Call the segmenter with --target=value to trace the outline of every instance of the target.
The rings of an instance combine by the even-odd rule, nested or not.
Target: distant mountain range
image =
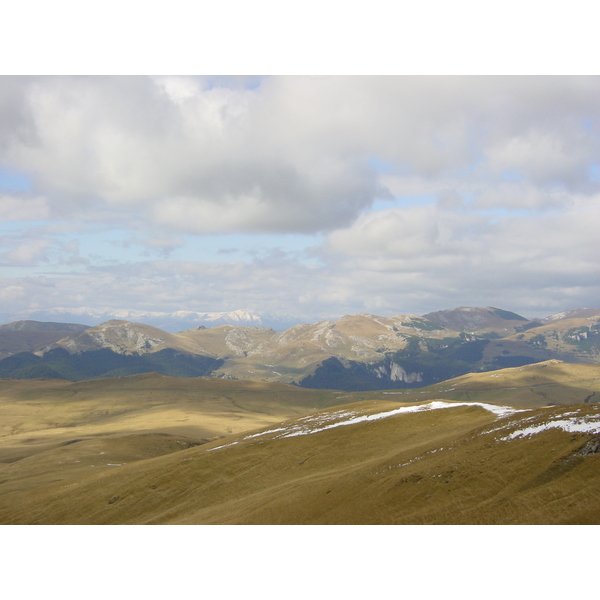
[[[246,321],[253,316],[247,312],[212,313],[214,326],[196,323],[186,330],[174,334],[154,326],[121,319],[112,319],[92,327],[80,324],[21,321],[0,326],[0,378],[61,378],[75,380],[128,375],[153,371],[167,375],[193,377],[204,375],[294,383],[304,387],[350,390],[367,390],[418,387],[432,384],[467,373],[519,366],[554,359],[575,363],[600,363],[600,309],[573,309],[538,320],[529,320],[515,313],[492,307],[461,307],[422,315],[399,315],[384,317],[369,314],[347,315],[340,319],[298,324],[279,332],[271,327],[216,323],[225,318]]]
[[[302,317],[285,314],[258,314],[245,310],[239,310],[215,312],[202,312],[181,310],[173,312],[148,311],[125,309],[95,308],[57,308],[49,310],[30,310],[18,316],[28,321],[34,320],[43,322],[59,320],[69,322],[85,323],[89,326],[97,325],[109,320],[119,319],[148,324],[173,333],[188,329],[194,326],[203,325],[207,327],[230,324],[234,325],[270,327],[276,330],[281,331],[306,320]]]
[[[75,332],[83,331],[89,327],[85,325],[67,323],[41,322],[26,320],[0,325],[0,359],[21,352],[34,352],[38,351],[47,345],[59,340]]]

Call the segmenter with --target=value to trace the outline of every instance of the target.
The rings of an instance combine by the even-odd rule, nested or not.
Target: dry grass
[[[481,401],[530,408],[554,405],[591,403],[600,401],[600,364],[572,364],[554,360],[546,362],[482,373],[472,373],[418,390],[398,393],[392,396],[398,400],[411,401],[439,398],[458,401]],[[387,398],[392,397],[388,391]]]
[[[597,523],[600,516],[600,456],[579,456],[590,436],[553,430],[529,438],[502,442],[500,437],[518,426],[515,415],[504,420],[513,423],[502,433],[489,433],[503,423],[487,410],[474,406],[399,415],[382,420],[334,428],[309,435],[279,439],[277,432],[251,438],[241,435],[178,451],[173,446],[182,440],[137,436],[124,439],[71,444],[44,455],[47,465],[39,464],[40,473],[48,473],[48,464],[60,458],[65,462],[82,461],[59,481],[37,480],[34,488],[9,491],[0,497],[0,519],[5,523],[65,523],[108,524],[112,523],[181,524],[394,524]],[[137,461],[119,466],[100,466],[101,452],[111,452],[111,461],[116,461],[117,443],[123,463],[137,452]],[[388,410],[398,404],[376,402],[348,406],[359,413]],[[518,416],[547,418],[548,410],[538,409]],[[598,413],[596,406],[579,408],[582,413]]]
[[[476,405],[397,415],[292,437],[271,430],[299,427],[299,418],[341,419],[330,413],[343,410],[366,416],[399,408],[402,395],[328,392],[262,382],[217,380],[212,378],[180,379],[150,375],[73,383],[57,381],[2,381],[0,387],[0,523],[142,524],[391,524],[600,523],[600,453],[583,451],[595,435],[551,429],[530,437],[501,441],[526,418],[530,424],[575,411],[582,419],[597,417],[600,407],[594,404],[535,408],[502,418]],[[534,385],[577,389],[596,374],[591,365],[578,366],[552,362],[545,367],[529,367],[461,378],[449,383],[463,394],[476,395],[479,401],[521,391]],[[425,401],[436,392],[429,390],[419,398]]]

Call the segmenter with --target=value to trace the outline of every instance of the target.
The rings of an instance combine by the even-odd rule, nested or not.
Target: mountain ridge
[[[146,365],[165,374],[196,373],[198,368],[210,368],[204,373],[219,377],[288,382],[307,387],[365,390],[425,386],[470,372],[485,371],[557,359],[569,362],[600,362],[600,309],[573,309],[539,321],[530,321],[515,313],[492,307],[462,307],[421,316],[406,314],[384,317],[367,313],[345,315],[337,320],[297,324],[281,332],[268,327],[225,325],[193,327],[173,334],[150,325],[118,319],[112,319],[94,327],[76,326],[81,328],[34,350],[25,347],[0,360],[0,377],[81,377],[91,372],[88,367],[78,376],[74,363],[82,360],[75,357],[91,352],[105,351],[101,356],[107,370],[101,374],[111,373],[116,369],[126,375],[137,372]],[[188,364],[183,370],[174,369],[173,361],[177,355]],[[18,329],[18,325],[8,324],[8,328]],[[20,331],[10,331],[11,335],[18,335]],[[67,354],[56,354],[59,349]]]
[[[28,319],[42,319],[46,321],[53,321],[57,319],[85,320],[89,326],[98,325],[109,320],[127,320],[135,322],[141,322],[174,333],[202,324],[208,327],[223,324],[267,326],[280,330],[285,329],[306,319],[302,317],[284,314],[257,313],[251,310],[239,309],[228,311],[203,311],[179,310],[170,312],[160,311],[148,311],[136,309],[114,309],[106,307],[95,308],[89,307],[71,308],[59,307],[49,310],[30,310],[19,316]]]

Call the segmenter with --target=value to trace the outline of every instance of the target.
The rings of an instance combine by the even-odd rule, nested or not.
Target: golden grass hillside
[[[289,385],[250,381],[241,382],[207,377],[193,378],[175,378],[152,373],[127,377],[71,382],[60,380],[0,380],[0,492],[20,486],[24,489],[35,487],[42,480],[66,478],[70,480],[88,454],[102,452],[102,464],[94,465],[104,469],[107,464],[128,462],[206,442],[228,435],[279,422],[288,417],[302,415],[321,407],[335,405],[343,394],[335,391],[307,390]]]
[[[0,380],[0,523],[356,523],[597,523],[600,518],[598,455],[600,367],[551,362],[487,373],[472,374],[415,391],[343,392],[304,389],[286,384],[209,378],[175,378],[154,374],[76,382],[53,380]]]
[[[524,366],[480,373],[470,373],[441,383],[417,390],[394,392],[382,392],[389,398],[393,396],[399,400],[420,400],[438,398],[456,401],[483,401],[522,407],[537,407],[570,404],[586,404],[600,401],[600,364],[579,364],[565,363],[556,359]]]
[[[86,464],[89,473],[69,483],[56,480],[26,491],[14,491],[0,495],[0,519],[1,523],[146,524],[511,524],[599,523],[600,517],[600,409],[599,405],[537,409],[503,409],[494,405],[438,402],[408,405],[377,401],[368,401],[322,411],[250,433],[234,435],[212,443],[101,470]],[[98,465],[99,455],[87,457]]]

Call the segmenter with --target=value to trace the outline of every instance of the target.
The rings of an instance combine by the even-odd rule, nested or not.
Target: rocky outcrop
[[[373,370],[377,377],[382,378],[387,378],[393,382],[404,382],[408,384],[417,383],[421,383],[423,380],[423,374],[418,372],[413,372],[409,373],[401,366],[394,362],[390,364],[382,364],[377,366]]]
[[[80,333],[70,335],[55,343],[51,344],[42,350],[39,354],[43,354],[53,349],[61,347],[73,354],[105,348],[120,354],[141,353],[151,352],[164,347],[170,334],[150,326],[118,320],[110,320],[98,326],[87,329]]]

